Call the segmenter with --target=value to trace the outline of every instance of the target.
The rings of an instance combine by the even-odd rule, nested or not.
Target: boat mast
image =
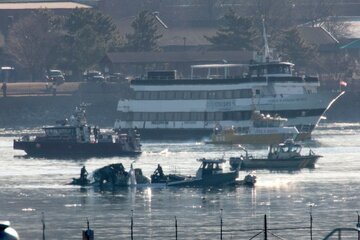
[[[265,44],[264,55],[264,61],[268,61],[270,56],[270,52],[268,43],[267,39],[266,30],[265,23],[265,19],[263,18],[262,20],[263,30],[264,46]]]

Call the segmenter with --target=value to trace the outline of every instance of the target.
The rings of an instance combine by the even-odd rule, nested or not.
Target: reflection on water
[[[85,164],[89,172],[109,164],[121,162],[128,170],[132,161],[135,168],[142,168],[144,175],[150,176],[160,163],[166,173],[177,171],[187,175],[194,175],[199,165],[196,159],[204,157],[222,157],[225,152],[225,158],[240,154],[236,146],[211,145],[193,142],[153,142],[149,141],[143,142],[144,153],[136,159],[127,157],[76,159],[67,159],[23,158],[24,152],[12,150],[12,140],[21,134],[16,130],[1,130],[0,135],[1,170],[0,179],[1,196],[0,201],[2,218],[10,221],[23,239],[42,239],[41,211],[45,213],[46,225],[46,236],[50,239],[81,239],[81,230],[86,228],[86,217],[90,222],[90,226],[95,232],[96,239],[130,238],[130,220],[133,209],[134,229],[134,239],[175,239],[175,217],[177,218],[179,239],[219,239],[220,221],[220,209],[223,209],[224,239],[248,239],[260,232],[263,228],[264,214],[267,214],[268,226],[273,234],[288,239],[309,239],[310,211],[311,205],[314,222],[313,237],[317,239],[323,237],[335,227],[355,227],[357,219],[356,211],[360,208],[359,194],[360,147],[358,135],[360,131],[360,124],[339,124],[321,125],[314,133],[314,140],[303,143],[306,147],[323,156],[313,170],[306,169],[296,172],[271,172],[263,170],[256,172],[258,182],[255,188],[242,187],[208,188],[204,189],[190,188],[126,188],[107,191],[91,188],[83,188],[67,185],[73,177],[78,177],[81,166]],[[267,147],[249,147],[250,151],[260,155],[266,155]],[[246,173],[241,173],[241,179]],[[347,238],[354,239],[354,235]]]

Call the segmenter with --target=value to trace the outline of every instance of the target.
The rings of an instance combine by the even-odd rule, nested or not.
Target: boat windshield
[[[284,126],[284,123],[285,121],[281,119],[264,119],[262,120],[257,120],[253,122],[254,127],[280,127]]]
[[[75,134],[75,128],[48,128],[43,130],[45,130],[46,137],[47,136],[51,137],[60,136],[74,136]]]
[[[278,116],[275,116],[273,117],[269,115],[259,114],[261,113],[257,111],[253,111],[251,119],[253,120],[253,126],[258,128],[275,127],[283,127],[287,121],[287,119],[286,118],[282,118]]]
[[[192,65],[191,68],[191,79],[203,78],[204,75],[208,79],[215,79],[234,78],[239,76],[243,76],[245,73],[245,68],[249,65],[245,64],[206,64],[202,65]]]
[[[222,170],[222,163],[220,162],[203,162],[201,166],[202,169],[206,171],[210,171],[215,170],[217,171]]]
[[[261,64],[250,66],[249,70],[252,77],[268,75],[279,75],[277,74],[286,75],[292,75],[292,64],[288,63],[270,63],[266,64]]]
[[[281,152],[283,152],[288,153],[286,152],[300,153],[301,149],[302,148],[298,145],[282,145],[284,146],[280,146],[279,151]]]

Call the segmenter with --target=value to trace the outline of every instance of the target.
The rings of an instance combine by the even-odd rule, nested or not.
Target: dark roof
[[[163,37],[159,39],[159,45],[162,46],[183,46],[184,44],[187,46],[193,46],[210,45],[210,42],[203,36],[209,36],[207,37],[214,36],[216,33],[216,28],[204,27],[195,27],[193,28],[175,28],[164,30],[162,31]]]
[[[300,26],[297,28],[302,38],[307,42],[318,46],[323,45],[333,44],[337,44],[339,41],[327,31],[322,27],[301,26]]]
[[[187,46],[191,46],[210,45],[209,41],[203,36],[215,36],[217,29],[216,27],[184,27],[170,26],[166,29],[158,22],[158,31],[163,35],[159,40],[159,45],[163,47],[166,46],[183,46],[184,44]],[[132,21],[134,21],[135,15],[130,17],[126,17],[120,20],[114,20],[121,34],[124,35],[134,32],[131,26]]]
[[[84,4],[83,4],[72,2],[62,2],[58,1],[60,2],[16,2],[8,3],[10,2],[2,3],[0,1],[0,10],[25,10],[42,9],[46,8],[47,9],[64,9],[85,8],[90,8],[92,7]]]
[[[248,63],[252,57],[252,52],[248,51],[183,51],[179,52],[119,52],[107,53],[103,61],[106,60],[116,64],[129,64],[133,63],[137,64],[142,63],[149,63],[178,62],[176,63],[183,62],[187,63],[190,62],[208,62],[206,63],[215,62],[220,63],[225,60],[232,63]]]

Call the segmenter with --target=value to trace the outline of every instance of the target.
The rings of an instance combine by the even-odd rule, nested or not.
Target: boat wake
[[[148,156],[156,156],[160,155],[163,156],[167,156],[171,154],[173,152],[170,152],[168,148],[166,148],[158,152],[154,152],[150,151],[150,152],[145,151],[141,154]]]

